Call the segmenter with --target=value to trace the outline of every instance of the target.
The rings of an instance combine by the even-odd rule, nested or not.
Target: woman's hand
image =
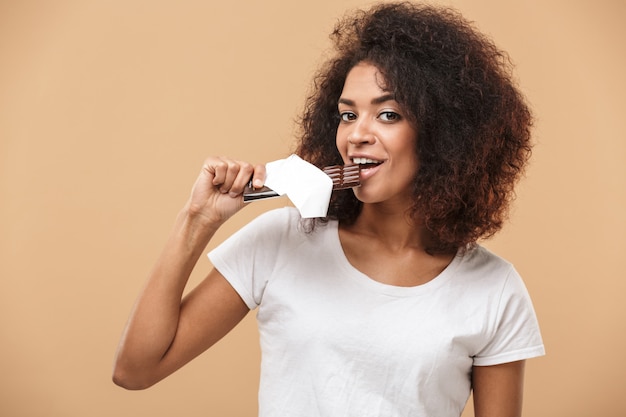
[[[205,160],[200,173],[193,187],[191,196],[186,207],[190,216],[204,220],[210,224],[219,226],[244,206],[242,194],[245,187],[252,178],[254,188],[261,188],[265,180],[265,165],[254,166],[248,163],[224,157],[210,157]]]

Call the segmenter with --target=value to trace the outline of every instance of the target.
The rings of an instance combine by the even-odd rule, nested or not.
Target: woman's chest
[[[352,361],[377,367],[382,365],[393,368],[408,369],[417,362],[422,364],[420,373],[430,373],[436,366],[467,370],[471,367],[472,356],[485,342],[486,318],[477,312],[464,309],[460,300],[444,290],[419,296],[405,297],[396,297],[367,290],[348,279],[319,276],[283,280],[267,288],[258,315],[262,343],[282,346],[281,351],[296,351],[303,355],[318,355],[321,351],[330,360],[334,357],[337,362]]]

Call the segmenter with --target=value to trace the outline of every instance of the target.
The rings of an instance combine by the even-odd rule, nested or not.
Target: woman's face
[[[348,73],[338,105],[340,120],[337,132],[336,145],[345,163],[357,163],[361,165],[361,186],[353,189],[357,198],[364,203],[376,203],[394,201],[404,204],[409,204],[412,192],[411,185],[417,172],[418,162],[414,152],[418,133],[408,120],[391,93],[385,89],[385,83],[382,75],[376,67],[367,63],[359,63]]]

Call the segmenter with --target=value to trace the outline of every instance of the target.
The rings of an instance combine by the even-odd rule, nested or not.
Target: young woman
[[[262,351],[259,407],[261,416],[460,416],[472,389],[477,417],[521,416],[524,360],[544,353],[536,318],[524,284],[512,265],[478,245],[477,240],[493,235],[503,224],[514,187],[530,154],[531,113],[512,81],[506,56],[454,11],[406,3],[392,3],[361,11],[339,23],[333,34],[337,54],[319,72],[302,118],[302,135],[296,154],[319,167],[344,163],[361,163],[360,187],[333,193],[327,218],[303,221],[293,207],[270,211],[250,223],[209,254],[215,269],[181,302],[188,276],[216,230],[243,206],[242,192],[251,177],[256,188],[264,184],[266,168],[227,158],[207,158],[173,232],[131,314],[115,361],[114,382],[129,389],[144,389],[167,376],[218,341],[252,309],[257,309]]]

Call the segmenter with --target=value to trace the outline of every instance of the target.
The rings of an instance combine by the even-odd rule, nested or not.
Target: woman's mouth
[[[353,158],[352,160],[354,164],[357,164],[361,166],[361,169],[368,169],[379,165],[383,163],[383,161],[376,160],[368,158]]]
[[[356,157],[352,158],[352,162],[359,165],[361,174],[361,180],[364,180],[374,174],[376,170],[384,161],[377,160],[368,158]]]

